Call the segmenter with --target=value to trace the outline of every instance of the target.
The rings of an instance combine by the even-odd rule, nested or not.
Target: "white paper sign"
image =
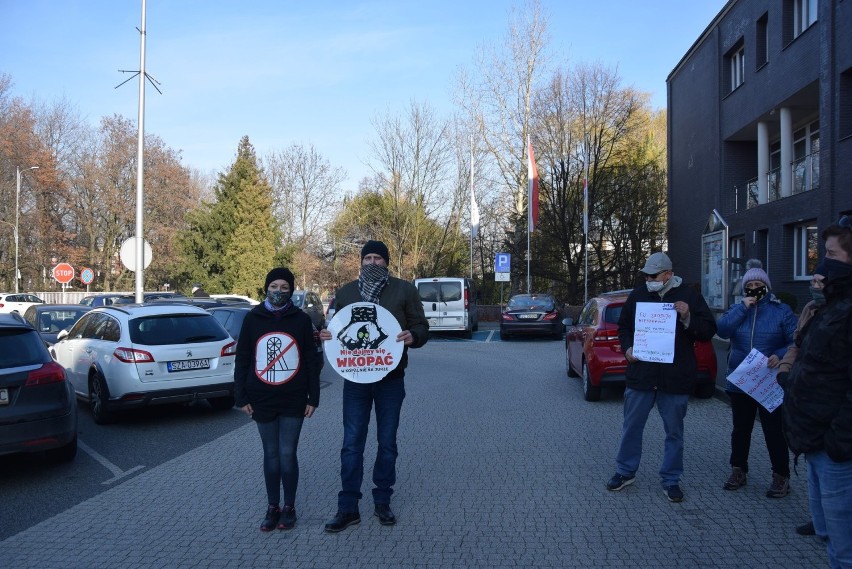
[[[741,363],[727,378],[730,382],[749,395],[771,413],[783,403],[783,390],[777,382],[776,378],[778,370],[767,367],[768,358],[754,348]]]
[[[637,302],[634,326],[634,340],[632,355],[642,361],[664,363],[672,363],[674,359],[674,353],[677,313],[672,303],[659,303]]]
[[[403,354],[404,342],[395,340],[401,331],[399,323],[389,311],[377,304],[363,302],[348,305],[337,311],[327,327],[333,338],[325,343],[325,353],[329,363],[336,372],[346,379],[358,383],[372,383],[380,380],[397,367]]]

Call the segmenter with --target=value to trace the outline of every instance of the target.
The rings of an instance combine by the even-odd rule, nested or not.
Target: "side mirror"
[[[564,326],[573,326],[573,319],[569,317],[570,318],[564,318],[562,322]]]
[[[57,335],[57,342],[61,341],[62,340],[67,337],[69,333],[67,329],[62,329]]]

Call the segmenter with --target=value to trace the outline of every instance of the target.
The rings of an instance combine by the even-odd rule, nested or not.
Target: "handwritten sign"
[[[403,354],[404,344],[396,339],[401,330],[399,323],[389,311],[377,304],[362,302],[348,305],[337,311],[327,327],[333,338],[325,343],[325,353],[329,362],[334,370],[347,380],[357,383],[372,383],[380,380],[397,367]]]
[[[726,379],[749,395],[771,413],[783,403],[783,390],[778,384],[776,378],[778,369],[772,369],[767,366],[768,358],[754,348],[741,363]]]
[[[634,333],[633,356],[642,361],[664,363],[672,363],[674,359],[674,351],[677,316],[673,303],[659,303],[637,302],[634,326]]]

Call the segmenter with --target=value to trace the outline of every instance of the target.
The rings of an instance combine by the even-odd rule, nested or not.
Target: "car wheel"
[[[500,333],[500,340],[503,341],[508,341],[509,337],[509,335],[501,330]]]
[[[47,451],[46,451],[45,455],[48,461],[57,463],[61,463],[71,461],[76,456],[78,443],[76,434],[72,441],[61,447]]]
[[[567,344],[565,349],[566,357],[566,364],[567,376],[574,378],[579,377],[579,374],[572,368],[570,360],[570,356],[568,351]]]
[[[601,396],[601,386],[592,386],[587,363],[584,360],[582,371],[582,384],[584,397],[585,401],[594,402],[599,401]]]
[[[695,397],[702,399],[706,399],[710,398],[714,395],[715,391],[715,383],[711,381],[707,381],[698,383],[695,390]]]
[[[108,407],[109,393],[104,376],[99,372],[95,372],[90,376],[89,385],[89,405],[92,416],[95,423],[101,425],[108,424],[114,421],[114,417]]]
[[[473,332],[475,332],[479,331],[479,327],[478,320],[474,325],[472,329]]]
[[[226,396],[224,397],[217,397],[208,399],[208,402],[213,409],[219,411],[225,411],[230,409],[234,407],[235,401],[234,396]]]
[[[466,339],[472,339],[473,335],[472,331],[467,330],[463,333],[463,337]]]

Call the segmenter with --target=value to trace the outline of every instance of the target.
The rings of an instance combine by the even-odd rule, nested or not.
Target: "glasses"
[[[664,270],[654,274],[650,274],[644,273],[645,278],[648,279],[655,279],[661,275],[668,272],[668,270]]]

